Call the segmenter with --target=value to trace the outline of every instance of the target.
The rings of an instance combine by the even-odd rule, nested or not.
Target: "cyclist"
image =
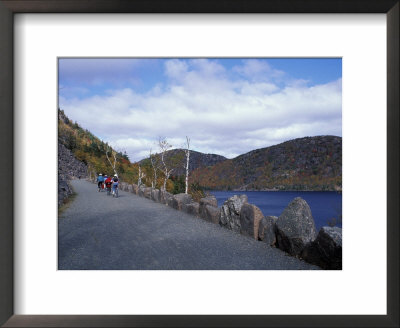
[[[102,185],[104,181],[104,178],[101,172],[97,178],[98,186],[98,191],[100,192],[102,188]]]
[[[114,176],[112,180],[112,191],[113,197],[118,197],[118,188],[119,180],[117,174],[114,174]]]
[[[111,189],[113,182],[111,176],[108,176],[110,177],[106,177],[108,178],[104,181],[107,192],[107,195],[110,195]]]
[[[103,188],[104,190],[106,188],[105,181],[106,181],[108,177],[107,174],[104,174]]]

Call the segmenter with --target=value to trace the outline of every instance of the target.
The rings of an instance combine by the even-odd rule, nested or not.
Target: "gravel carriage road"
[[[266,244],[235,233],[219,226],[131,193],[119,190],[119,198],[108,197],[105,192],[97,192],[97,185],[84,180],[74,180],[70,182],[78,195],[63,212],[58,219],[58,265],[60,270],[188,270],[250,270],[254,269],[265,270],[307,270],[319,268],[287,255],[278,249],[270,247]]]

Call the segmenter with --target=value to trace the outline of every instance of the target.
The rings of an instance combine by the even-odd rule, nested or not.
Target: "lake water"
[[[327,220],[333,217],[338,218],[338,216],[342,214],[342,195],[335,192],[315,192],[279,191],[211,191],[210,193],[216,197],[218,202],[219,207],[230,197],[236,194],[237,195],[246,194],[248,197],[248,203],[258,206],[265,216],[269,215],[278,216],[278,218],[285,208],[294,198],[299,197],[303,198],[309,205],[316,225],[317,231],[323,226],[327,226]],[[342,227],[339,223],[337,226]]]

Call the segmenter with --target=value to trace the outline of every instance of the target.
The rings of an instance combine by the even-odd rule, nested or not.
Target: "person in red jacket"
[[[107,192],[107,195],[110,195],[112,184],[112,182],[113,184],[112,179],[110,175],[109,177],[106,177],[108,178],[104,181]]]

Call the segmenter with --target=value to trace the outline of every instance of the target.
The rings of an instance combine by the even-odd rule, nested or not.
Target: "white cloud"
[[[187,74],[188,66],[186,62],[175,59],[171,60],[170,60],[165,63],[165,73],[168,77],[173,78],[180,79],[186,75]]]
[[[286,74],[282,71],[274,69],[265,61],[254,59],[249,59],[247,60],[243,60],[243,65],[233,67],[233,71],[234,71],[249,79],[253,81],[269,81],[282,79]]]
[[[297,137],[327,134],[341,135],[341,80],[311,87],[302,81],[279,88],[272,79],[260,80],[261,78],[243,78],[247,76],[282,76],[284,72],[276,71],[261,61],[245,61],[243,66],[233,68],[243,76],[239,79],[229,79],[229,74],[223,66],[208,60],[194,60],[190,61],[170,60],[165,63],[165,74],[170,78],[165,85],[158,84],[147,94],[139,94],[131,89],[113,90],[109,94],[81,99],[72,99],[60,98],[60,106],[70,118],[79,122],[83,127],[112,144],[126,150],[131,160],[138,160],[148,155],[150,147],[156,152],[155,143],[159,136],[164,136],[177,148],[183,146],[186,134],[191,138],[194,150],[232,157],[254,149],[268,146]]]

